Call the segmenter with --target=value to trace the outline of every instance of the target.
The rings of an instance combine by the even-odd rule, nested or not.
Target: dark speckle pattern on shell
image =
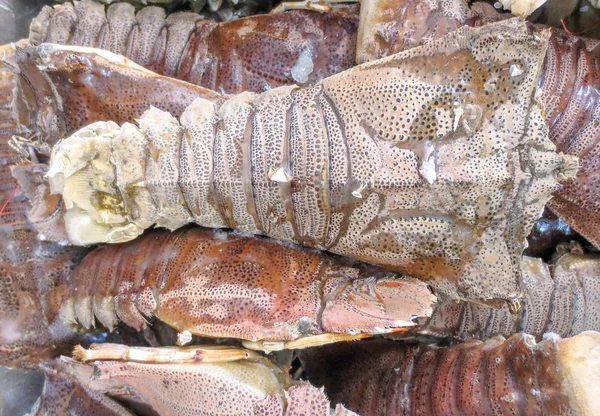
[[[550,42],[539,81],[542,102],[545,108],[544,119],[549,126],[549,136],[559,151],[578,157],[581,168],[576,177],[564,182],[563,187],[547,206],[599,249],[600,245],[600,108],[597,101],[600,88],[600,60],[597,53],[600,43],[597,39],[589,39],[562,31],[536,25],[537,30],[551,32]],[[361,26],[358,41],[357,62],[365,62],[393,54],[437,39],[464,25],[479,26],[507,18],[508,14],[501,14],[489,4],[478,2],[469,5],[466,0],[435,0],[426,2],[418,0],[369,0],[362,3],[361,16]]]
[[[300,247],[282,244],[272,240],[194,227],[172,232],[164,231],[147,233],[131,242],[99,248],[91,252],[75,270],[64,291],[60,313],[64,320],[90,328],[96,318],[111,330],[119,319],[138,330],[147,326],[145,318],[154,316],[177,330],[203,336],[282,341],[293,340],[303,336],[327,333],[379,333],[388,329],[412,327],[411,317],[428,318],[435,300],[427,285],[415,279],[409,279],[355,261]]]
[[[528,335],[517,334],[507,339],[496,337],[483,342],[473,340],[449,347],[421,344],[410,344],[383,340],[341,344],[300,351],[299,355],[308,380],[316,386],[325,386],[325,391],[333,403],[342,403],[350,409],[362,415],[488,415],[492,414],[503,415],[523,414],[534,415],[572,415],[568,388],[562,384],[570,373],[561,371],[557,357],[560,346],[555,339],[548,339],[536,345]]]
[[[93,0],[83,0],[79,2],[58,5],[53,8],[45,7],[32,23],[30,40],[33,44],[56,43],[100,48],[124,55],[137,63],[163,75],[180,79],[223,93],[258,92],[300,81],[311,84],[353,66],[355,61],[356,37],[358,21],[358,9],[357,5],[335,6],[330,12],[294,11],[271,15],[258,15],[218,24],[199,15],[189,12],[180,12],[166,16],[164,9],[154,6],[144,7],[136,13],[132,4],[118,3],[107,7]],[[306,80],[294,79],[293,68],[302,63],[301,54],[309,55],[312,68]]]
[[[119,213],[130,221],[114,227],[138,227],[137,233],[154,223],[173,229],[193,221],[206,227],[228,227],[330,251],[394,269],[399,272],[430,281],[437,291],[453,298],[515,299],[521,294],[519,263],[526,236],[552,192],[559,188],[557,179],[571,161],[555,152],[534,93],[547,43],[546,37],[532,33],[517,19],[477,28],[462,28],[442,40],[340,73],[307,88],[282,87],[261,94],[243,93],[223,101],[199,98],[187,108],[179,120],[153,107],[139,121],[139,130],[127,123],[121,128],[133,136],[140,149],[126,159],[141,166],[133,177],[119,172],[122,191],[110,190],[126,209]],[[118,166],[121,152],[115,144],[122,132],[111,122],[90,126],[62,142],[65,155],[83,137],[94,141],[94,129],[111,130],[113,159]],[[105,182],[85,179],[96,190],[106,192]],[[145,207],[143,214],[128,210],[135,206]],[[115,176],[107,171],[105,181],[113,182]],[[126,186],[135,186],[136,192],[125,193]],[[76,175],[88,175],[84,168]]]

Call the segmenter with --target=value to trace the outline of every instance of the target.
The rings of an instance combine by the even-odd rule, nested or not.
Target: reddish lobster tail
[[[324,14],[306,11],[295,11],[273,15],[260,15],[217,24],[197,14],[186,12],[176,13],[166,17],[164,10],[158,7],[146,7],[135,13],[134,7],[126,3],[112,5],[105,10],[104,5],[91,0],[84,0],[73,5],[68,3],[52,8],[46,7],[32,24],[30,40],[35,44],[46,42],[102,48],[128,57],[141,65],[166,76],[174,77],[224,93],[238,93],[244,91],[260,92],[289,83],[314,83],[354,65],[358,11],[355,5],[337,7]]]
[[[154,316],[181,331],[188,330],[193,334],[248,339],[292,340],[300,336],[325,333],[372,332],[374,327],[387,328],[409,327],[411,317],[429,317],[435,298],[424,283],[381,271],[377,268],[312,250],[282,244],[274,241],[201,228],[190,228],[179,231],[147,233],[128,244],[104,246],[91,252],[76,270],[68,287],[61,311],[63,318],[72,323],[78,322],[86,328],[93,326],[95,317],[105,326],[112,328],[119,319],[138,330],[145,326],[145,318]]]
[[[577,365],[576,360],[592,368],[597,365],[598,354],[589,354],[590,348],[598,350],[599,333],[589,332],[573,338],[562,340],[548,339],[538,344],[528,335],[518,334],[506,340],[500,336],[484,342],[473,341],[446,348],[421,344],[405,344],[387,341],[367,341],[350,345],[344,344],[300,352],[300,358],[309,380],[316,386],[324,385],[327,394],[333,403],[341,403],[361,415],[461,415],[516,414],[539,415],[577,414],[592,415],[596,399],[587,393],[595,388],[587,389],[576,379],[591,375]]]
[[[580,170],[576,178],[566,182],[556,198],[549,202],[550,209],[560,216],[567,219],[570,225],[596,246],[600,247],[600,108],[598,101],[600,87],[600,58],[598,52],[600,41],[581,38],[559,31],[555,31],[548,49],[541,82],[544,103],[546,108],[546,119],[550,126],[550,138],[556,145],[558,150],[580,158]]]

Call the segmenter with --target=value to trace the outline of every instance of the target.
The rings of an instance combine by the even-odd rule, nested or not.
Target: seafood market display
[[[539,0],[503,0],[494,4],[456,0],[363,0],[360,5],[305,1],[276,3],[251,0],[81,0],[45,6],[31,24],[29,38],[0,48],[0,361],[2,378],[20,371],[11,391],[24,385],[12,404],[0,401],[0,413],[75,415],[460,415],[464,414],[593,415],[600,413],[600,261],[599,136],[596,116],[597,42],[568,31],[588,11]],[[545,28],[501,10],[531,19],[565,27],[565,31]]]
[[[516,300],[520,293],[518,267],[525,237],[560,180],[571,176],[577,162],[554,151],[535,96],[535,85],[547,42],[543,37],[531,35],[520,21],[514,20],[473,29],[464,27],[438,42],[340,73],[309,88],[283,87],[258,95],[247,93],[221,100],[196,99],[179,118],[151,107],[135,124],[94,123],[54,146],[48,174],[51,190],[62,193],[67,207],[65,218],[70,241],[77,244],[129,241],[154,223],[174,230],[190,222],[209,227],[226,227],[326,250],[376,264],[431,282],[437,290],[452,297]],[[465,68],[472,68],[473,84],[457,84]],[[478,87],[492,79],[499,91],[493,95]],[[507,51],[498,58],[486,52],[490,45]],[[521,73],[514,77],[510,71],[518,63]],[[452,53],[454,65],[446,65],[446,55]]]

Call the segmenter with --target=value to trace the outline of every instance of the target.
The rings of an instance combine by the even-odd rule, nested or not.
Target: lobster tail
[[[443,40],[352,69],[307,88],[283,87],[261,94],[246,93],[227,98],[199,97],[186,109],[180,120],[153,107],[138,120],[139,130],[127,123],[121,128],[109,122],[89,125],[54,148],[49,176],[66,201],[74,222],[99,228],[97,233],[78,233],[79,226],[70,226],[72,241],[81,244],[123,241],[137,236],[152,223],[174,229],[192,221],[208,227],[227,227],[327,250],[391,268],[402,273],[431,281],[437,290],[453,298],[516,299],[519,295],[519,262],[527,233],[560,181],[571,174],[575,159],[554,153],[534,90],[547,44],[545,36],[530,34],[523,22],[512,20],[474,29],[462,28]],[[137,150],[131,152],[119,144],[127,134]]]
[[[537,344],[531,336],[518,334],[506,339],[499,337],[483,342],[472,341],[449,347],[442,347],[420,344],[403,344],[387,341],[367,341],[351,345],[343,344],[298,352],[309,381],[318,386],[324,385],[327,394],[333,403],[342,403],[350,409],[360,414],[412,415],[449,413],[454,414],[517,414],[526,409],[527,414],[535,415],[573,413],[592,416],[598,408],[598,367],[600,363],[600,332],[586,332],[568,339],[550,337]]]
[[[156,317],[181,332],[214,337],[232,337],[250,340],[292,341],[314,335],[353,335],[357,333],[369,334],[402,331],[416,327],[431,314],[435,298],[424,283],[384,272],[376,268],[299,247],[284,246],[277,242],[198,228],[177,231],[148,233],[127,244],[105,246],[90,253],[75,271],[69,288],[65,290],[60,314],[66,322],[89,328],[95,326],[95,319],[111,330],[120,319],[137,330],[146,327],[146,318]]]
[[[30,40],[33,44],[54,43],[100,48],[128,57],[137,63],[162,75],[176,78],[224,93],[238,93],[246,90],[260,92],[294,82],[312,84],[354,65],[358,11],[355,5],[337,6],[329,12],[292,11],[284,14],[260,15],[218,24],[196,13],[180,12],[166,16],[164,9],[155,6],[145,7],[135,13],[134,7],[126,3],[113,4],[107,7],[93,0],[83,0],[44,8],[32,23]],[[278,62],[272,61],[275,54]]]

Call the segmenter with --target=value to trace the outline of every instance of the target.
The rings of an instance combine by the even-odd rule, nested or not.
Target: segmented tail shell
[[[545,120],[550,128],[550,138],[560,152],[579,157],[580,169],[576,177],[564,182],[564,187],[548,204],[549,208],[564,219],[576,230],[600,249],[600,106],[597,101],[600,88],[600,58],[598,52],[600,41],[580,37],[555,29],[551,29],[550,42],[539,82],[545,111]],[[437,39],[464,25],[479,26],[504,19],[508,16],[499,13],[490,5],[480,1],[470,7],[465,0],[440,0],[429,2],[414,0],[372,0],[361,7],[361,22],[357,58],[358,62],[365,62],[402,51]]]
[[[166,76],[175,77],[223,93],[239,93],[245,91],[261,92],[281,85],[293,83],[314,83],[354,65],[358,17],[356,5],[335,7],[329,12],[294,11],[272,15],[259,15],[218,24],[190,12],[181,12],[166,16],[164,9],[154,6],[143,8],[136,13],[132,5],[125,3],[114,4],[105,9],[104,5],[92,0],[83,0],[74,4],[67,3],[50,8],[46,6],[32,23],[30,39],[33,44],[55,43],[102,48],[126,56],[141,65]]]
[[[522,264],[524,295],[521,301],[521,310],[516,314],[512,314],[506,306],[500,309],[490,308],[482,305],[466,302],[442,301],[435,309],[432,318],[421,333],[438,336],[450,336],[462,339],[474,338],[485,339],[491,336],[500,335],[507,337],[517,332],[530,334],[540,339],[544,333],[555,333],[563,337],[570,337],[589,330],[600,331],[600,257],[593,255],[582,256],[566,254],[550,267],[539,259],[524,257]]]
[[[505,415],[516,414],[539,415],[592,415],[597,412],[598,400],[597,372],[600,365],[600,333],[591,331],[568,339],[548,338],[537,345],[530,335],[517,334],[507,339],[497,337],[484,342],[472,341],[449,347],[420,344],[409,344],[390,341],[365,341],[349,345],[343,344],[298,352],[307,377],[316,386],[325,386],[325,391],[333,403],[342,403],[350,409],[362,415]]]
[[[556,145],[558,151],[579,157],[580,169],[576,177],[565,182],[562,189],[548,204],[549,208],[568,222],[577,231],[587,238],[591,243],[600,249],[600,106],[598,98],[600,91],[600,58],[598,54],[600,41],[582,38],[554,29],[547,54],[540,83],[542,91],[542,100],[545,106],[545,118],[550,127],[550,138]]]
[[[119,319],[137,329],[145,328],[145,318],[156,317],[179,331],[189,331],[193,334],[215,337],[285,341],[305,336],[327,333],[346,334],[377,333],[410,328],[430,316],[435,298],[424,283],[382,271],[376,268],[316,251],[264,239],[199,228],[191,228],[172,232],[167,231],[148,233],[127,244],[106,246],[92,251],[75,270],[71,280],[64,288],[65,294],[60,312],[64,320],[89,328],[95,325],[95,319],[112,329]]]

